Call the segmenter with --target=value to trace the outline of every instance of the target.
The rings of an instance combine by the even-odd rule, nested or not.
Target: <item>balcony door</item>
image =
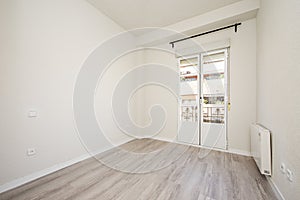
[[[227,61],[228,55],[227,48],[223,50],[213,51],[201,54],[200,75],[200,108],[201,112],[200,117],[200,142],[201,146],[212,148],[227,149],[227,112],[228,106],[227,71]]]
[[[228,71],[227,67],[228,51],[226,48],[221,50],[212,51],[192,56],[179,58],[178,62],[180,75],[180,96],[179,103],[179,129],[177,141],[186,143],[200,145],[204,147],[212,148],[227,149],[227,117],[228,105],[228,84],[227,77]]]

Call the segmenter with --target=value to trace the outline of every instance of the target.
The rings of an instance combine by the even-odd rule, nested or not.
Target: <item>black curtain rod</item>
[[[234,27],[235,27],[235,32],[237,32],[237,30],[238,26],[242,24],[243,23],[234,23],[236,24],[229,25],[225,27],[223,27],[216,29],[205,32],[199,34],[193,35],[185,38],[179,39],[168,43],[172,45],[172,48],[174,48],[174,44],[178,42],[179,42],[190,39],[201,36],[215,32],[227,29]]]

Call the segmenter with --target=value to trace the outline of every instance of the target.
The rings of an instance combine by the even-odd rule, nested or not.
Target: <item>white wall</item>
[[[95,98],[96,102],[95,109],[98,120],[107,136],[113,142],[113,137],[118,138],[126,138],[126,136],[116,125],[112,116],[108,115],[100,115],[103,113],[110,113],[112,108],[106,105],[111,105],[112,98],[115,87],[126,74],[132,70],[142,67],[146,64],[157,64],[167,66],[176,72],[177,70],[176,59],[173,53],[168,52],[156,49],[141,49],[122,56],[113,63],[112,64],[104,75],[97,89]],[[150,126],[154,119],[151,119],[150,111],[152,106],[156,104],[160,105],[165,109],[167,116],[165,125],[162,130],[158,135],[157,138],[164,139],[168,138],[169,139],[176,140],[177,126],[177,99],[172,92],[167,89],[156,84],[145,85],[138,84],[139,87],[136,91],[132,90],[132,95],[128,102],[129,110],[128,110],[134,124],[138,127],[143,127]],[[150,78],[144,69],[141,74],[137,74],[136,80]],[[137,137],[147,137],[145,132],[139,132]],[[155,126],[151,134],[154,134],[154,129],[163,127],[157,127]],[[122,99],[123,103],[127,103],[127,99]],[[126,129],[126,127],[122,127],[121,128]]]
[[[255,121],[256,117],[256,46],[256,19],[253,19],[245,22],[240,27],[238,33],[236,34],[231,31],[230,42],[231,40],[230,55],[230,92],[231,110],[229,111],[228,128],[228,135],[229,149],[235,149],[247,152],[250,152],[250,138],[249,125]]]
[[[53,0],[49,1],[31,0],[1,0],[0,5],[0,67],[0,94],[1,98],[0,111],[0,156],[1,160],[0,171],[0,185],[21,177],[69,160],[85,154],[76,132],[73,119],[72,102],[73,89],[76,78],[82,64],[92,50],[100,43],[112,35],[122,31],[121,27],[99,12],[84,0]],[[31,157],[26,156],[26,150],[31,147],[36,148],[37,154]],[[27,118],[27,112],[32,109],[37,110],[38,118]]]
[[[164,87],[156,84],[151,84],[153,85],[148,85],[139,89],[133,97],[133,100],[138,99],[141,103],[137,113],[139,126],[145,126],[151,123],[151,116],[149,115],[149,111],[153,105],[158,105],[162,106],[165,110],[166,114],[166,121],[165,125],[159,134],[155,136],[155,138],[165,140],[172,141],[176,141],[177,131],[177,118],[178,114],[177,111],[178,101],[176,97],[171,91]],[[163,50],[157,49],[148,49],[143,51],[143,58],[141,61],[145,64],[150,63],[162,65],[171,69],[171,70],[178,71],[177,66],[177,61],[174,53]],[[142,77],[147,76],[147,74],[143,74]],[[164,77],[167,79],[169,77]],[[159,73],[159,71],[156,72]]]
[[[300,2],[296,0],[287,0],[283,1],[277,0],[261,0],[261,8],[258,14],[257,21],[258,26],[257,31],[257,100],[257,121],[271,130],[272,135],[273,171],[272,179],[275,183],[285,198],[289,200],[295,200],[300,198],[300,181],[299,177],[300,171],[300,136],[299,132],[300,128],[299,124],[300,114],[300,94],[299,90],[300,80],[300,64],[299,60],[300,44],[300,23]],[[294,172],[294,182],[289,182],[284,174],[281,173],[279,168],[282,161],[290,169]]]
[[[232,29],[208,35],[209,36],[200,37],[195,41],[201,45],[209,43],[214,43],[220,41],[230,40],[230,81],[231,109],[229,113],[228,126],[228,133],[229,149],[241,153],[249,154],[250,148],[250,140],[249,125],[256,121],[256,19],[246,20],[239,28],[239,30],[236,34]],[[147,118],[147,111],[150,106],[158,102],[159,102],[165,106],[168,112],[168,121],[167,125],[158,137],[160,139],[169,140],[173,141],[177,133],[177,112],[177,104],[172,95],[166,93],[163,89],[156,86],[149,86],[142,91],[145,99],[144,109],[140,109],[141,115],[144,113],[144,124],[149,123],[150,118]],[[174,60],[174,55],[165,52],[155,51],[146,51],[145,62],[153,62],[165,64],[176,70],[177,70],[176,60]],[[180,46],[184,49],[184,41]]]
[[[99,126],[102,128],[104,135],[113,145],[117,146],[124,141],[133,139],[134,134],[130,133],[126,133],[121,130],[127,130],[126,127],[119,127],[116,125],[120,122],[116,122],[112,114],[113,110],[112,103],[116,86],[120,83],[126,74],[137,68],[144,63],[144,50],[137,50],[128,53],[119,57],[109,65],[98,84],[98,86],[95,92],[95,112]],[[141,115],[140,110],[143,106],[144,98],[143,94],[136,93],[131,99],[119,99],[120,103],[125,103],[128,107],[128,115],[132,117],[132,122],[138,125],[143,121]],[[137,75],[132,81],[133,82],[127,83],[128,87],[141,77]],[[140,132],[137,136],[141,136],[144,134]]]

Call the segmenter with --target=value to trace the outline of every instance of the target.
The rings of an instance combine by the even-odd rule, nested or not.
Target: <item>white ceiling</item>
[[[211,11],[236,2],[241,0],[86,0],[97,8],[103,13],[109,17],[121,26],[128,30],[130,29],[148,27],[162,27],[199,15]]]

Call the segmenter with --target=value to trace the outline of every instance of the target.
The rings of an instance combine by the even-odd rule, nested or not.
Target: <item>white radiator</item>
[[[251,127],[251,154],[255,161],[261,173],[267,175],[271,175],[271,140],[270,131],[267,129],[257,124],[252,124]]]

